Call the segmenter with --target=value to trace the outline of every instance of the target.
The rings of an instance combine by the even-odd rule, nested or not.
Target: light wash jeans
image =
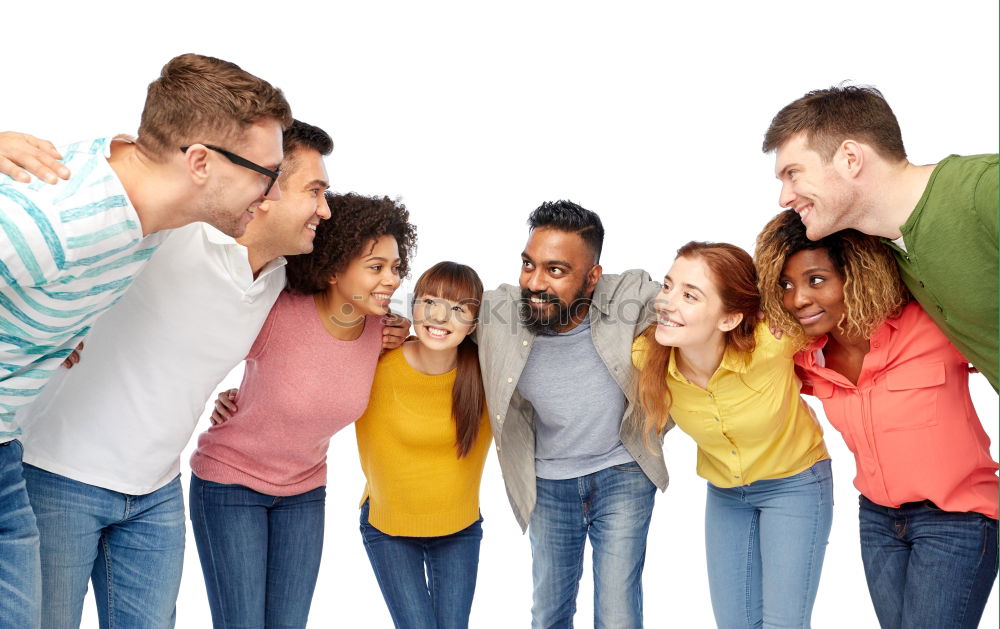
[[[869,591],[882,629],[974,629],[978,627],[997,574],[998,546],[997,521],[975,512],[958,513],[943,511],[929,501],[906,503],[897,508],[880,506],[861,495],[859,514],[862,557]]]
[[[0,628],[37,629],[40,625],[41,579],[39,557],[39,537],[36,523],[25,487],[22,466],[23,449],[20,441],[14,440],[0,444]]]
[[[185,527],[183,494],[179,476],[160,489],[145,495],[130,495],[82,483],[25,463],[24,472],[28,493],[37,518],[41,544],[42,591],[42,626],[46,629],[76,629],[80,626],[83,604],[89,580],[93,585],[100,628],[171,629],[175,622],[175,607],[180,585],[185,543]]]
[[[279,497],[262,494],[239,484],[221,484],[203,480],[192,474],[189,496],[192,526],[204,575],[214,629],[305,629],[319,570],[324,534],[325,486],[294,496]]]
[[[586,540],[589,536],[593,550],[594,604],[594,629],[628,629],[642,627],[642,578],[647,538],[656,488],[635,462],[614,466],[577,478],[562,480],[536,479],[537,499],[528,528],[532,551],[534,588],[531,626],[535,629],[572,628]]]
[[[757,481],[746,486],[722,489],[708,483],[705,531],[710,594],[717,625],[721,629],[809,629],[832,520],[833,495],[830,460],[823,460],[800,473],[787,478]]]
[[[366,500],[360,511],[360,529],[364,545],[394,625],[398,629],[467,629],[476,585],[482,534],[482,517],[467,527],[454,533],[433,537],[411,537],[387,535],[369,523],[369,504]]]

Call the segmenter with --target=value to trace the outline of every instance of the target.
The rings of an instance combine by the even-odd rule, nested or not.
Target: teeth
[[[534,297],[530,297],[530,302],[534,303],[543,304],[548,303],[548,301],[542,298],[532,296]]]
[[[438,328],[425,327],[426,332],[427,331],[429,335],[440,338],[447,336],[451,332]]]
[[[311,230],[315,231],[317,229],[317,225],[311,224],[307,224],[306,227]]]
[[[666,327],[682,327],[682,325],[671,321],[666,319],[660,319],[657,323]]]

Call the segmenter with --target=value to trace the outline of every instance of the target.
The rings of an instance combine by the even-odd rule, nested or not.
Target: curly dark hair
[[[409,276],[409,259],[415,252],[417,239],[415,226],[409,222],[409,214],[404,205],[387,197],[370,197],[352,193],[343,194],[327,192],[325,197],[331,211],[331,218],[321,222],[317,229],[313,251],[307,254],[288,257],[287,269],[288,287],[293,291],[304,294],[324,293],[332,276],[345,270],[352,260],[365,253],[375,240],[385,235],[394,236],[400,255],[399,273],[401,278]]]
[[[849,229],[837,232],[816,241],[807,239],[805,227],[794,210],[785,210],[774,217],[757,237],[755,255],[761,298],[761,308],[767,319],[793,338],[797,346],[802,347],[810,342],[799,322],[784,309],[780,281],[786,261],[801,250],[824,249],[843,280],[845,317],[837,326],[847,334],[869,338],[884,320],[898,315],[909,300],[909,294],[901,279],[891,250],[878,238]]]

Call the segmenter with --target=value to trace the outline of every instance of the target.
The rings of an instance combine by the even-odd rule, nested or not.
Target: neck
[[[247,248],[248,258],[252,273],[255,279],[263,267],[271,261],[277,258],[280,254],[274,252],[264,245],[248,242],[244,236],[236,240]]]
[[[326,330],[335,338],[342,340],[355,340],[360,336],[364,329],[365,318],[363,314],[358,314],[355,319],[346,319],[342,313],[349,312],[353,306],[348,304],[329,290],[323,293],[314,294],[314,301],[318,313]]]
[[[905,160],[899,164],[879,163],[871,174],[870,196],[864,201],[863,224],[859,226],[859,231],[869,234],[897,240],[901,235],[900,227],[904,224],[912,213],[924,192],[936,164],[917,166]]]
[[[589,314],[590,303],[589,300],[587,302],[580,305],[572,310],[571,314],[570,321],[567,325],[555,328],[557,333],[566,333],[576,328],[586,319]]]
[[[843,333],[839,329],[835,328],[828,333],[828,339],[826,347],[826,351],[841,352],[852,355],[866,355],[870,350],[870,342],[868,338],[861,336],[851,336]]]
[[[704,388],[719,367],[726,350],[724,336],[720,335],[717,341],[691,348],[677,348],[678,358],[678,366],[688,379]]]
[[[111,146],[111,155],[108,159],[109,164],[121,182],[138,216],[144,235],[163,230],[179,227],[198,220],[188,208],[189,202],[178,187],[178,178],[170,172],[174,169],[169,162],[165,163],[155,162],[147,156],[133,143],[121,141],[114,141]]]
[[[432,350],[419,341],[410,341],[403,344],[404,355],[411,367],[426,375],[439,375],[447,373],[456,367],[458,348],[455,347],[443,350]]]

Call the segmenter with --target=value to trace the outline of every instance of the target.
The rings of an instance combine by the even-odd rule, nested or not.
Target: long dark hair
[[[456,375],[452,391],[452,414],[456,427],[456,445],[460,459],[468,454],[477,437],[486,404],[486,397],[482,379],[477,347],[470,336],[465,337],[457,349]],[[471,267],[453,262],[445,261],[436,264],[423,273],[418,279],[414,288],[414,300],[425,294],[456,302],[468,307],[473,321],[477,321],[483,292],[483,285],[477,273]]]

